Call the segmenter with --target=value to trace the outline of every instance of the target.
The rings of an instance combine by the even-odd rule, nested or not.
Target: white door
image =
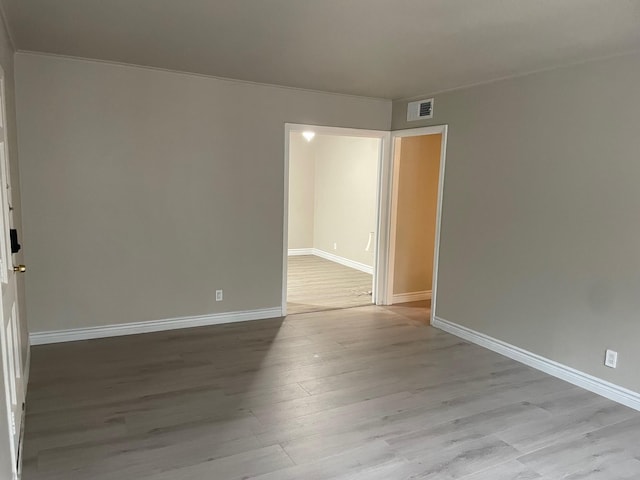
[[[0,69],[0,243],[0,283],[1,287],[0,324],[0,354],[2,359],[4,383],[1,393],[6,395],[7,412],[0,412],[0,415],[7,415],[7,423],[9,427],[11,455],[13,460],[13,470],[14,478],[18,478],[19,468],[20,443],[25,392],[23,378],[23,371],[20,342],[20,331],[18,322],[16,277],[11,250],[10,231],[13,227],[12,198],[7,146],[4,73]]]

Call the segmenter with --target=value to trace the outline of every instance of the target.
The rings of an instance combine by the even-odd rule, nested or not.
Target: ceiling
[[[393,99],[412,97],[595,58],[640,50],[640,0],[235,0],[2,0],[16,49],[106,60],[293,87]]]

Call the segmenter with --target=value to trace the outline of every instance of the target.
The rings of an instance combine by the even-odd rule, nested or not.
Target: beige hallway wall
[[[399,294],[432,291],[432,282],[439,172],[442,135],[436,134],[401,138],[398,186],[394,267],[393,294]]]
[[[637,317],[640,310],[640,221],[639,160],[640,54],[634,54],[543,72],[466,89],[435,95],[434,118],[427,122],[406,122],[406,102],[394,102],[393,129],[440,124],[449,124],[444,192],[436,315],[582,371],[640,392],[640,377],[636,368],[640,361],[640,322]],[[618,369],[609,369],[602,364],[607,347],[619,352]]]
[[[374,251],[373,242],[370,251],[365,251],[370,233],[376,230],[377,202],[377,177],[380,139],[317,135],[311,143],[315,143],[314,147],[316,167],[314,237],[314,248],[370,266],[374,264]],[[334,242],[338,246],[334,250]]]
[[[289,150],[289,206],[288,229],[288,249],[313,248],[314,236],[315,173],[315,144],[306,140],[300,132],[291,132]]]
[[[286,122],[388,130],[391,104],[387,101],[266,86],[151,69],[42,55],[17,54],[16,70],[24,208],[25,249],[30,270],[27,280],[27,298],[33,332],[277,307],[281,305],[284,185],[284,126]],[[215,289],[224,289],[224,302],[215,302]]]

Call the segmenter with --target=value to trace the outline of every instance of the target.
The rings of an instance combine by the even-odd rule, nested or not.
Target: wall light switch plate
[[[612,368],[616,368],[617,364],[617,361],[618,353],[615,351],[607,349],[606,351],[605,358],[605,366]]]
[[[216,290],[216,301],[218,302],[223,300],[223,290]]]

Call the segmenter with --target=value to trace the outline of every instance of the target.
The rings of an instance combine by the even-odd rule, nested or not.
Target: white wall
[[[315,188],[314,248],[369,266],[374,266],[374,251],[373,244],[370,251],[365,251],[370,232],[376,232],[377,196],[377,173],[378,169],[380,140],[368,138],[318,135],[314,138],[316,155]]]
[[[300,132],[291,132],[289,148],[289,207],[288,230],[288,249],[306,249],[313,248],[314,240],[315,178],[315,143],[308,142]]]
[[[276,307],[281,303],[282,282],[284,126],[286,122],[388,130],[391,104],[385,101],[265,86],[142,68],[41,55],[17,54],[16,71],[24,206],[25,248],[30,269],[27,279],[28,304],[33,332]],[[224,288],[224,302],[215,303],[214,290]]]
[[[376,232],[378,166],[380,155],[380,139],[329,135],[317,135],[310,143],[298,132],[292,132],[290,145],[289,220],[289,249],[314,248],[372,267],[374,262],[375,236],[369,251],[365,251],[370,232]]]
[[[442,221],[436,315],[598,377],[640,392],[640,348],[640,253],[640,189],[637,184],[640,178],[640,55],[635,54],[573,66],[436,95],[433,121],[406,123],[406,102],[394,102],[393,129],[426,125],[449,124]],[[610,369],[603,365],[606,347],[619,351],[618,368]]]

